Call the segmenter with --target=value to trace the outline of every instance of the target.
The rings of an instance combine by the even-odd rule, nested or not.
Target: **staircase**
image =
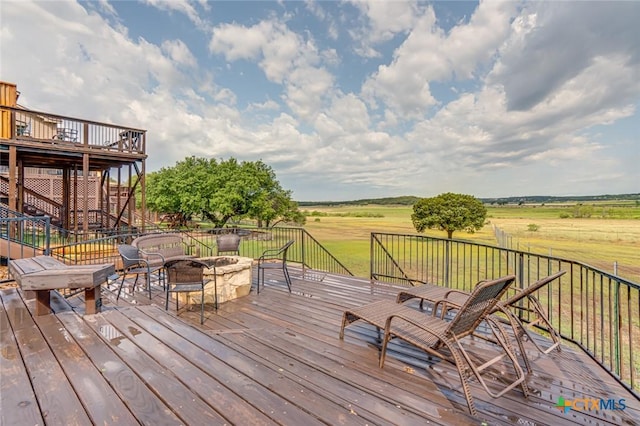
[[[24,215],[36,218],[38,217],[49,216],[51,225],[61,228],[63,224],[62,217],[63,205],[28,188],[24,188],[24,198],[22,208]],[[87,218],[89,230],[100,230],[104,227],[102,222],[103,212],[100,210],[89,210]],[[0,176],[0,204],[8,209],[8,199],[9,179],[4,176]],[[84,211],[71,211],[71,223],[77,223],[77,229],[84,229]],[[110,223],[115,223],[119,218],[109,213]],[[124,217],[120,217],[120,224],[128,225],[128,220]]]

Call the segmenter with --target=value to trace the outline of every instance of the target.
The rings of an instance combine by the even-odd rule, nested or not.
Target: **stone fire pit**
[[[252,283],[252,258],[237,256],[216,256],[197,259],[211,266],[211,268],[204,270],[205,279],[212,280],[205,287],[205,303],[212,304],[215,302],[214,281],[214,273],[217,283],[218,303],[222,303],[236,298],[248,295],[250,291]],[[182,303],[186,301],[187,296],[191,298],[190,303],[200,303],[200,294],[196,292],[194,293],[184,293],[178,294]]]

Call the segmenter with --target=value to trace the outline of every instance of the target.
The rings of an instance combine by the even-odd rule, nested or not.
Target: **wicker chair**
[[[193,259],[180,259],[176,260],[168,261],[165,265],[167,276],[167,280],[165,304],[165,310],[168,310],[169,298],[170,293],[175,293],[184,292],[188,293],[193,292],[200,292],[201,311],[200,313],[201,325],[204,321],[205,296],[204,292],[206,284],[211,280],[205,280],[204,273],[204,269],[209,268],[214,268],[214,291],[215,309],[217,310],[218,306],[217,297],[217,284],[215,276],[215,266],[210,266],[203,262]],[[178,311],[178,298],[176,294],[176,311]]]
[[[529,395],[525,381],[526,377],[515,356],[503,328],[489,315],[507,289],[515,280],[515,276],[511,275],[496,280],[480,282],[464,304],[458,309],[454,318],[450,321],[428,315],[423,312],[389,301],[380,301],[344,312],[340,338],[344,338],[344,327],[357,320],[363,320],[385,331],[380,354],[380,368],[384,366],[388,344],[392,338],[399,338],[441,359],[453,363],[457,368],[470,413],[475,416],[477,414],[468,381],[469,376],[475,376],[487,393],[496,399],[520,384],[525,397]],[[474,362],[478,357],[475,353],[473,359],[460,343],[463,338],[471,335],[482,322],[487,322],[503,354],[479,365]],[[497,392],[491,391],[480,372],[507,356],[515,372],[515,379]],[[442,352],[443,346],[449,350]],[[448,309],[443,305],[443,312]],[[440,301],[446,305],[447,301]]]
[[[291,279],[287,267],[287,254],[289,249],[295,241],[290,239],[286,244],[279,248],[275,249],[269,249],[264,251],[258,260],[258,271],[257,292],[260,293],[260,282],[264,287],[264,271],[267,269],[282,269],[289,292],[291,292]]]
[[[529,340],[541,353],[548,354],[554,349],[561,351],[561,338],[558,332],[551,324],[541,304],[533,294],[566,273],[566,271],[560,271],[537,281],[523,289],[516,289],[514,294],[494,308],[494,312],[501,311],[508,315],[517,341],[528,370],[531,370],[522,342],[523,338]],[[450,307],[462,306],[469,297],[469,293],[456,290],[452,290],[445,287],[426,284],[400,291],[397,296],[397,302],[401,303],[414,298],[420,299],[420,306],[422,310],[424,301],[433,303],[442,299],[448,299]],[[530,333],[529,327],[542,325],[548,331],[553,342],[549,347],[542,347]],[[523,323],[518,315],[513,315],[510,311],[506,311],[505,308],[515,311],[525,312],[534,315],[535,319],[529,322],[527,328]]]
[[[157,257],[160,263],[152,266],[150,257],[144,257],[138,248],[127,244],[118,245],[118,251],[121,257],[123,269],[122,270],[122,278],[117,295],[116,300],[118,300],[127,275],[135,275],[134,290],[140,275],[145,275],[146,285],[150,299],[152,298],[151,289],[151,274],[157,274],[159,282],[164,286],[164,279],[163,268],[164,258],[159,254],[150,253],[148,256]]]
[[[234,253],[239,255],[239,247],[241,240],[240,236],[231,232],[230,234],[217,235],[216,240],[217,254],[224,253]]]

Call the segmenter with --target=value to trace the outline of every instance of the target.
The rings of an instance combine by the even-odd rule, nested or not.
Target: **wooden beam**
[[[9,197],[8,204],[10,210],[17,211],[17,150],[15,146],[9,146],[9,184],[8,193]]]
[[[89,228],[89,215],[88,213],[89,209],[88,205],[89,185],[89,154],[84,153],[83,156],[83,186],[84,190],[83,205],[83,232],[88,234]]]
[[[145,232],[146,224],[146,173],[145,160],[142,160],[141,177],[141,223],[142,231]],[[143,140],[144,142],[144,135]]]

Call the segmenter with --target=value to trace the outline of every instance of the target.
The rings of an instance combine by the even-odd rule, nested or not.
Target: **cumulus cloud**
[[[478,7],[468,23],[462,22],[451,29],[448,33],[438,26],[436,16],[432,7],[428,7],[417,20],[405,40],[395,52],[393,62],[379,66],[377,72],[362,85],[364,94],[383,103],[389,108],[406,119],[418,119],[429,113],[430,109],[438,104],[431,91],[431,83],[449,81],[456,77],[463,79],[470,79],[477,68],[496,54],[497,49],[508,35],[509,23],[515,12],[515,3],[483,2]]]
[[[376,50],[375,45],[381,42],[387,41],[391,39],[399,33],[403,33],[409,30],[413,27],[418,14],[419,8],[416,1],[405,1],[349,0],[348,3],[358,9],[363,16],[363,25],[358,27],[354,27],[350,32],[351,37],[359,43],[355,48],[356,52],[365,57],[379,57],[380,53]]]
[[[619,66],[637,73],[640,56],[640,28],[637,24],[640,8],[636,2],[588,2],[576,4],[568,2],[533,2],[528,4],[514,24],[514,37],[507,42],[501,50],[498,64],[488,78],[488,82],[504,85],[510,110],[526,110],[555,95],[557,90],[564,86],[597,61],[607,61],[611,58],[610,71],[616,73]],[[638,94],[636,85],[626,96],[636,98]],[[611,82],[603,81],[598,84],[605,87]],[[584,87],[582,91],[587,92],[591,87]]]
[[[172,164],[188,155],[266,161],[298,200],[343,199],[410,194],[425,196],[452,190],[484,196],[587,193],[637,191],[640,122],[637,118],[640,93],[640,33],[635,19],[640,13],[640,2],[481,2],[472,13],[445,28],[434,7],[422,2],[309,2],[304,5],[268,2],[271,13],[243,21],[218,19],[226,3],[151,1],[144,4],[94,3],[9,1],[2,4],[0,43],[1,80],[18,83],[23,105],[44,111],[148,129],[148,172]],[[197,32],[166,28],[160,33],[129,25],[133,16],[124,15],[130,6],[190,22]]]
[[[256,61],[268,79],[283,86],[282,98],[292,112],[305,120],[312,120],[318,113],[324,104],[326,95],[333,91],[334,78],[322,65],[322,57],[336,58],[333,49],[324,53],[320,52],[312,39],[306,39],[290,30],[283,22],[276,20],[267,20],[250,27],[233,24],[224,24],[214,28],[209,48],[214,53],[223,55],[229,62],[243,59]]]

